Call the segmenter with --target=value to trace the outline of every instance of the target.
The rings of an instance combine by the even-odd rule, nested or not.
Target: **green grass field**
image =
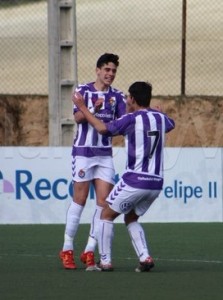
[[[120,299],[183,300],[217,300],[223,299],[223,223],[205,223],[155,224],[143,224],[150,243],[151,253],[155,260],[155,267],[150,273],[135,273],[134,269],[138,263],[131,245],[125,226],[121,224],[115,224],[115,236],[113,246],[113,262],[115,271],[111,273],[97,272],[87,272],[77,258],[79,269],[74,271],[64,270],[58,257],[58,253],[62,246],[63,239],[64,225],[0,225],[0,300],[15,300],[19,299],[30,300],[39,299],[43,300],[92,299]],[[81,225],[77,237],[76,253],[78,257],[86,242],[89,225]]]

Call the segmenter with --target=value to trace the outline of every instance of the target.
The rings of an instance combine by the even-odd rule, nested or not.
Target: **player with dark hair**
[[[112,190],[106,200],[107,204],[101,214],[98,239],[100,258],[100,269],[103,271],[112,271],[111,244],[112,244],[114,221],[116,217],[121,214],[125,215],[124,219],[135,251],[139,260],[139,265],[136,269],[137,272],[145,272],[154,267],[154,261],[150,255],[143,228],[138,221],[139,217],[144,215],[154,201],[159,195],[163,186],[163,153],[165,141],[165,133],[171,131],[175,126],[174,121],[165,114],[159,111],[150,108],[150,102],[152,94],[152,87],[149,83],[140,81],[132,84],[129,88],[129,94],[126,101],[127,110],[127,114],[116,120],[106,123],[101,122],[91,115],[85,105],[81,95],[77,94],[73,101],[82,112],[90,124],[100,133],[105,137],[117,135],[121,135],[125,136],[125,141],[127,157],[126,170],[119,181]]]
[[[72,153],[73,159],[72,167],[73,179],[73,189],[74,191],[73,200],[69,207],[67,214],[63,248],[60,252],[60,257],[65,269],[76,269],[76,264],[74,260],[74,241],[81,217],[89,192],[90,184],[93,184],[96,196],[96,206],[91,225],[88,241],[85,249],[80,258],[82,262],[86,264],[86,271],[93,271],[98,269],[94,259],[94,253],[97,243],[97,236],[98,226],[102,209],[105,204],[105,200],[114,185],[115,173],[112,156],[112,141],[111,137],[102,136],[90,125],[82,112],[74,105],[73,111],[75,120],[77,124],[77,131],[74,140]],[[98,58],[96,65],[96,81],[79,85],[74,91],[72,97],[78,92],[82,95],[86,106],[90,113],[96,117],[101,122],[107,123],[123,115],[126,111],[125,98],[123,93],[111,86],[116,76],[117,69],[119,65],[119,56],[111,53],[106,53]]]
[[[96,65],[96,67],[100,69],[100,68],[104,66],[102,65],[107,65],[109,63],[113,63],[117,68],[119,65],[119,56],[111,53],[106,53],[104,54],[98,58]]]

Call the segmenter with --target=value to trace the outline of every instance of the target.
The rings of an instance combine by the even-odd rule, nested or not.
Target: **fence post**
[[[182,6],[182,45],[181,62],[181,95],[185,95],[185,89],[186,71],[186,27],[187,9],[187,0],[181,0],[183,1]]]
[[[71,95],[73,86],[77,84],[77,62],[76,39],[76,4],[75,0],[62,0],[58,1],[52,0],[48,0],[48,34],[49,56],[49,70],[48,74],[49,78],[49,146],[67,146],[72,144],[72,142],[74,131],[74,123],[72,111],[72,106]]]

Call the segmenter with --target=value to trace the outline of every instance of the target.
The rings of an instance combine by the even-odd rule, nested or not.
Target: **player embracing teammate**
[[[135,272],[147,272],[154,267],[154,262],[150,254],[143,228],[138,221],[139,217],[145,214],[151,205],[159,195],[163,187],[163,163],[165,139],[165,134],[175,128],[175,122],[164,113],[150,108],[150,103],[152,95],[152,86],[149,82],[138,81],[129,86],[129,94],[126,100],[126,106],[127,114],[115,120],[105,123],[101,122],[90,113],[81,94],[77,93],[73,99],[74,103],[84,115],[88,122],[94,128],[104,137],[119,135],[124,135],[127,156],[126,169],[120,180],[114,187],[106,199],[106,204],[102,210],[99,224],[98,239],[100,259],[99,270],[104,271],[112,271],[112,245],[114,222],[115,218],[121,214],[124,214],[124,218],[134,249],[139,260],[139,264]]]

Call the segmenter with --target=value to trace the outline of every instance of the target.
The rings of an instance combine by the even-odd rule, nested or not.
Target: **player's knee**
[[[120,214],[114,211],[108,206],[106,206],[102,211],[101,215],[101,219],[105,220],[112,221],[118,216],[120,215]]]
[[[127,214],[124,216],[124,221],[127,227],[130,223],[134,222],[137,222],[139,217],[140,216],[137,216],[133,210],[131,211]]]
[[[97,206],[99,206],[105,208],[106,207],[106,203],[105,199],[100,198],[102,199],[97,199]]]
[[[85,197],[75,197],[74,195],[73,200],[73,202],[79,205],[84,206],[85,206],[87,198]]]

